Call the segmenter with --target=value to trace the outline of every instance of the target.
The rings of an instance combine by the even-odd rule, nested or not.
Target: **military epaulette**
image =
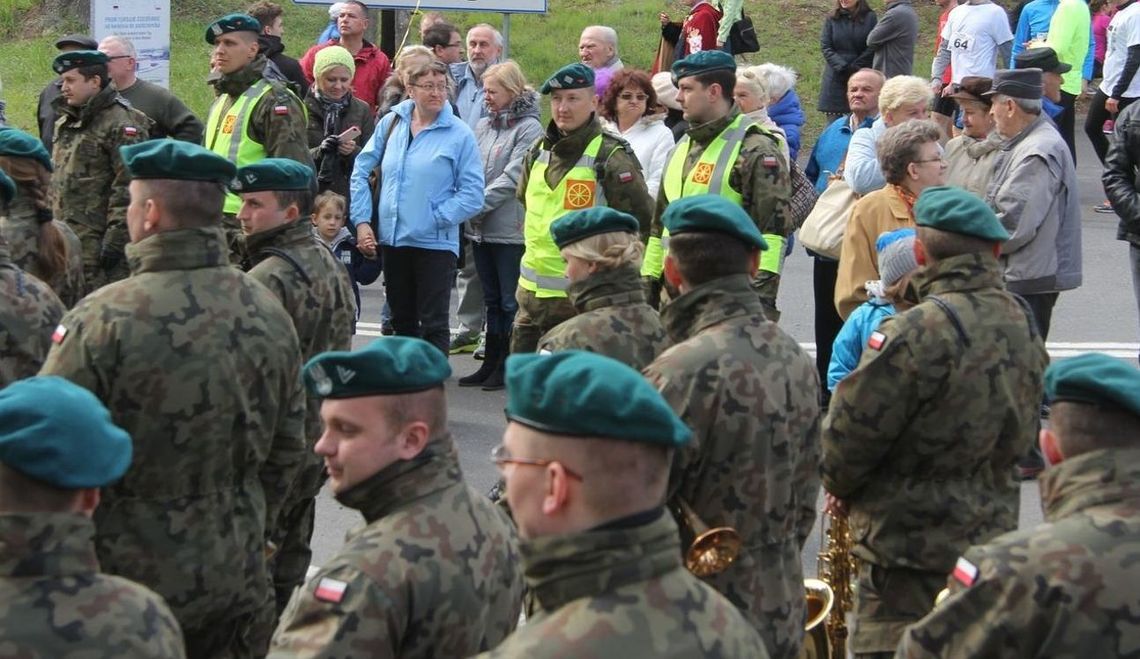
[[[114,101],[120,105],[128,109],[135,109],[129,100],[120,95],[115,97]]]

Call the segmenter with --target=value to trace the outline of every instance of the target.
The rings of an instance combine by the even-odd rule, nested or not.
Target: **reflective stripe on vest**
[[[565,263],[550,233],[550,226],[558,218],[570,211],[604,204],[604,196],[595,175],[595,164],[601,148],[603,136],[598,134],[586,147],[582,155],[555,187],[551,188],[546,182],[545,175],[552,155],[545,149],[539,154],[531,168],[525,194],[524,253],[520,266],[519,286],[534,293],[539,298],[565,298],[569,281],[565,276]]]
[[[257,142],[247,133],[252,109],[263,96],[272,88],[269,82],[263,79],[252,85],[227,109],[223,112],[223,107],[228,95],[220,95],[211,107],[208,118],[207,133],[211,140],[208,148],[215,153],[228,159],[239,168],[259,161],[267,157],[264,145]],[[223,212],[235,216],[240,209],[241,201],[239,196],[227,191]]]

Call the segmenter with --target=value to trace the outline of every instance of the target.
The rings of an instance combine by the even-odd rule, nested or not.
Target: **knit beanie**
[[[355,63],[352,55],[344,47],[337,45],[332,45],[321,49],[316,54],[313,69],[314,77],[319,78],[327,71],[336,66],[343,66],[348,70],[350,77],[354,77],[355,73]]]
[[[876,241],[876,250],[878,254],[878,265],[880,280],[876,282],[867,282],[866,286],[868,293],[876,297],[882,297],[885,291],[919,266],[917,262],[914,249],[916,237],[916,231],[911,227],[881,234]]]

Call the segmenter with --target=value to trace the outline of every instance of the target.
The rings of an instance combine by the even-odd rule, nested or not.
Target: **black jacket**
[[[841,18],[828,17],[825,21],[820,38],[822,52],[825,62],[822,75],[819,101],[817,107],[819,111],[829,113],[848,113],[849,109],[846,97],[846,84],[851,74],[858,70],[872,65],[873,51],[866,46],[867,37],[878,21],[874,11],[865,12],[858,20],[852,18],[849,12],[841,10]]]
[[[1102,181],[1108,199],[1119,218],[1117,238],[1129,242],[1132,246],[1140,247],[1140,192],[1137,188],[1137,176],[1140,165],[1140,103],[1134,103],[1125,108],[1116,118],[1114,139],[1110,140],[1110,146],[1105,160]]]
[[[297,60],[284,54],[284,47],[280,37],[272,35],[260,34],[258,40],[261,53],[274,63],[290,84],[292,90],[298,98],[304,99],[308,92],[309,84],[303,74],[301,66]]]

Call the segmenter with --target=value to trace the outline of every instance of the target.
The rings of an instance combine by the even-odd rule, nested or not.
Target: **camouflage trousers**
[[[534,293],[520,286],[516,291],[516,299],[518,303],[518,310],[515,315],[510,344],[510,354],[531,353],[537,350],[539,339],[546,333],[561,323],[576,315],[576,311],[568,298],[540,298]]]
[[[281,614],[296,588],[304,583],[312,557],[310,544],[314,528],[315,499],[328,476],[322,462],[318,462],[304,467],[294,484],[288,503],[282,512],[279,529],[275,535],[279,548],[271,564],[277,616]]]
[[[778,323],[780,316],[776,303],[780,281],[780,275],[766,271],[758,271],[751,283],[752,287],[757,293],[764,310],[765,318],[774,323]]]
[[[851,619],[851,631],[847,646],[857,658],[892,657],[906,627],[918,621],[932,610],[936,595],[946,584],[947,574],[902,568],[886,568],[862,560],[860,564]]]
[[[224,213],[222,223],[227,245],[229,249],[230,263],[240,267],[244,270],[248,270],[246,259],[245,240],[240,224],[234,215]]]
[[[130,274],[125,254],[110,271],[105,271],[100,264],[105,229],[97,229],[76,223],[69,225],[79,239],[80,243],[85,286],[84,294],[87,294],[103,286],[126,278]]]
[[[268,646],[261,653],[255,650],[250,640],[251,626],[256,613],[248,613],[220,624],[214,624],[207,628],[182,630],[185,641],[187,659],[248,659],[265,656]]]

